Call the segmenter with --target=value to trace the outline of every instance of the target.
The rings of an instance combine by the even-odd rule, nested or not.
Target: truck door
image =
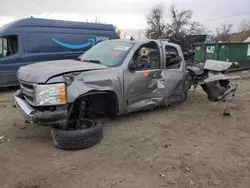
[[[25,63],[23,63],[22,55],[22,51],[20,40],[20,36],[16,35],[12,34],[14,35],[9,35],[0,37],[0,86],[5,86],[14,85],[18,83],[17,81],[16,74],[19,67],[25,65]]]
[[[163,58],[163,76],[165,88],[164,93],[165,91],[165,104],[167,105],[176,102],[181,101],[185,95],[185,91],[186,93],[188,88],[185,87],[186,81],[185,77],[187,76],[187,72],[186,70],[185,63],[182,52],[180,48],[174,45],[171,45],[167,43],[166,42],[164,46],[163,44],[163,53],[164,51]]]
[[[158,98],[164,96],[164,92],[160,92],[158,89],[157,82],[162,72],[160,59],[161,55],[158,46],[155,42],[152,42],[139,47],[135,53],[128,66],[128,70],[125,71],[124,78],[124,90],[125,100],[128,112],[132,112],[154,107],[156,105],[160,102]],[[148,51],[148,56],[144,58],[145,57],[140,57],[140,50],[145,47]]]

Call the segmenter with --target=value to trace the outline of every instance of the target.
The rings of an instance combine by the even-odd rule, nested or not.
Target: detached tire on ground
[[[93,146],[97,144],[102,140],[103,136],[103,127],[101,123],[99,122],[95,122],[91,120],[84,120],[83,124],[87,125],[88,123],[87,128],[74,130],[61,130],[55,127],[51,127],[51,133],[53,142],[56,147],[60,149],[69,150],[76,150],[85,149]]]

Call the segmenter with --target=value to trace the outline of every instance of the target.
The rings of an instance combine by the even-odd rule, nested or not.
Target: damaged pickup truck
[[[90,49],[75,60],[66,60],[52,61],[37,63],[21,67],[18,71],[17,76],[20,83],[20,89],[14,95],[14,100],[15,104],[25,117],[27,121],[43,125],[47,125],[51,127],[51,133],[55,146],[62,149],[81,149],[90,147],[98,143],[102,139],[103,135],[102,125],[94,118],[99,114],[110,117],[114,117],[118,115],[144,110],[151,109],[161,106],[184,102],[187,98],[188,91],[192,85],[200,85],[207,94],[209,101],[225,101],[234,97],[237,86],[231,83],[230,78],[220,73],[230,67],[233,63],[225,62],[216,62],[208,60],[203,67],[194,66],[187,66],[184,60],[181,48],[177,45],[163,40],[108,40],[100,43]]]

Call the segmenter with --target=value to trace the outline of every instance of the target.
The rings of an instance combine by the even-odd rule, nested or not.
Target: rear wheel
[[[180,98],[179,103],[183,103],[187,100],[188,92],[185,92]]]

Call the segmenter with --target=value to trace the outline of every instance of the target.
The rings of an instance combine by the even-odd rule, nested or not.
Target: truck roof
[[[67,21],[61,20],[44,19],[40,18],[27,18],[23,19],[20,19],[9,23],[0,28],[0,34],[5,32],[14,28],[23,27],[49,27],[64,28],[81,29],[85,29],[104,30],[114,31],[114,26],[111,24],[92,23],[82,22]]]
[[[168,39],[157,39],[159,40],[155,39],[137,39],[133,40],[127,39],[113,39],[110,41],[115,41],[128,42],[132,44],[143,44],[149,42],[154,42],[158,41],[162,42],[167,43],[172,46],[177,47],[179,47],[179,45],[168,41]]]

